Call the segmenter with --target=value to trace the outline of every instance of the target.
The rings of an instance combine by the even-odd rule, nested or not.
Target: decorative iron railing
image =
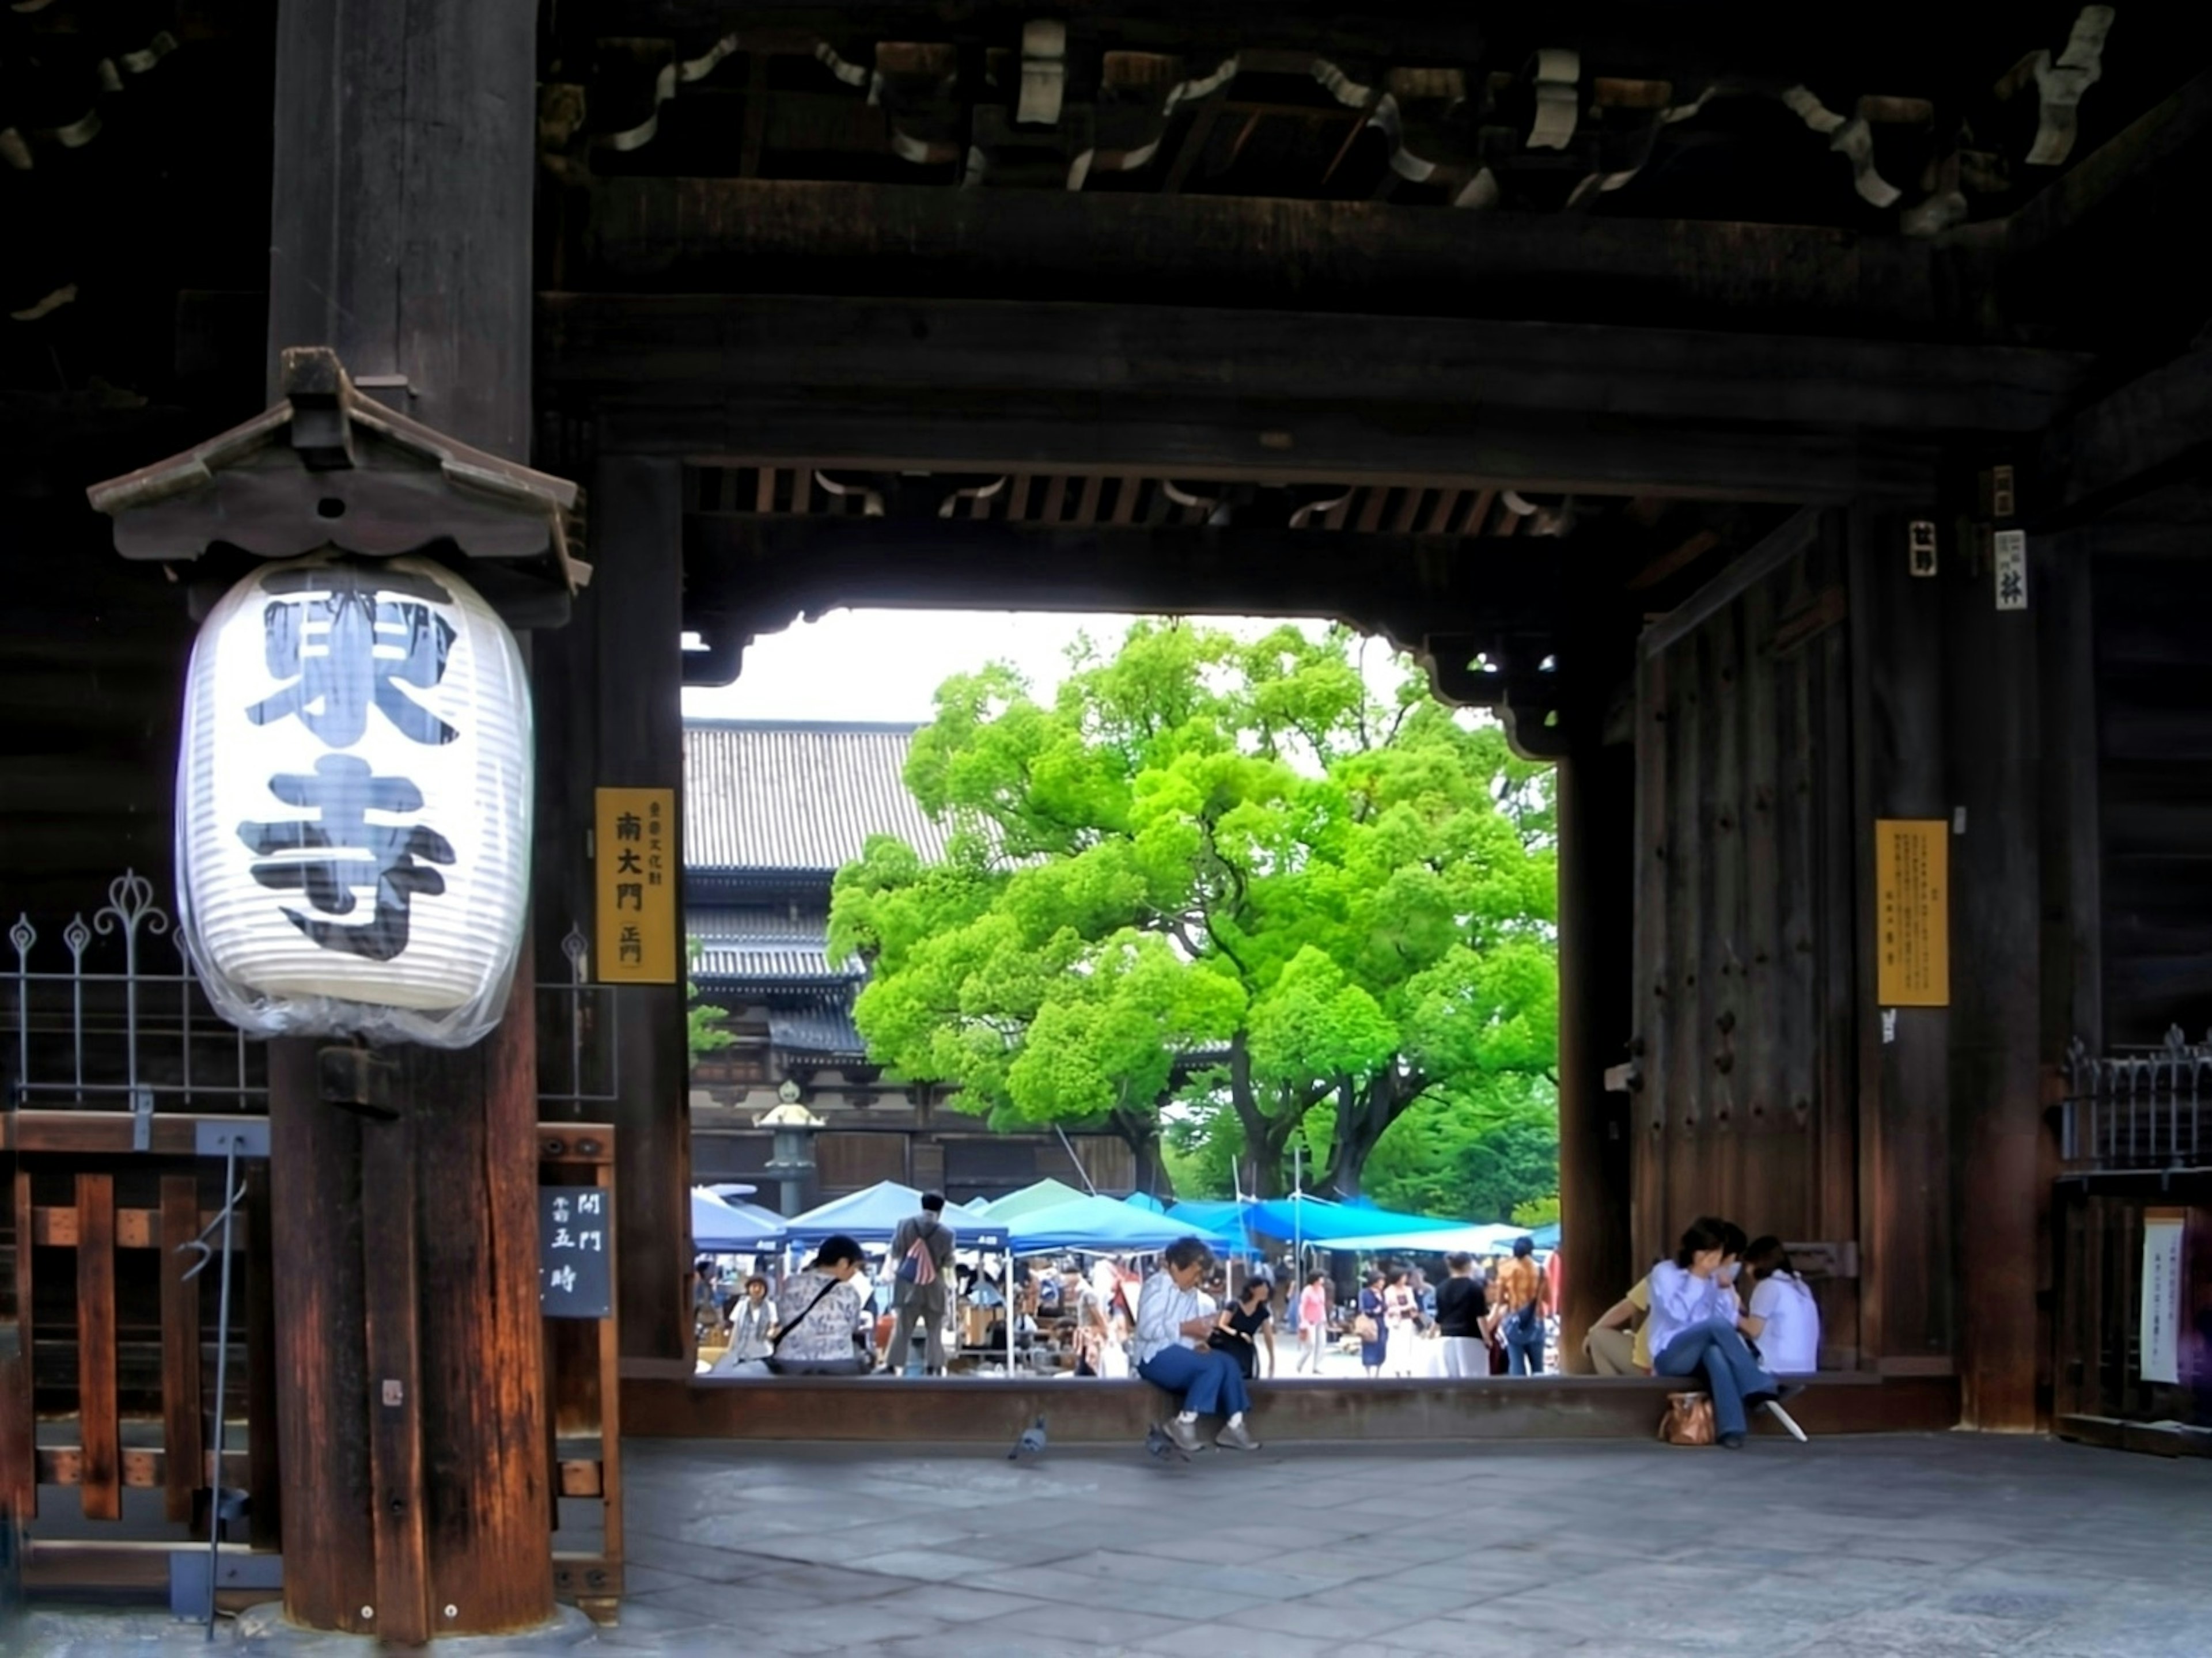
[[[26,914],[7,931],[14,964],[0,976],[0,1030],[6,1034],[0,1060],[10,1102],[26,1108],[129,1110],[148,1121],[156,1111],[260,1113],[266,1110],[266,1048],[220,1018],[208,999],[178,930],[146,878],[129,870],[109,884],[106,900],[88,920],[81,911],[60,929],[56,950]],[[618,998],[589,979],[590,942],[573,926],[560,944],[568,978],[538,986],[540,1108],[566,1116],[618,1097]]]
[[[2078,1039],[2069,1050],[2068,1095],[2063,1105],[2062,1156],[2069,1173],[2203,1169],[2212,1163],[2212,1035],[2192,1045],[2178,1026],[2169,1031],[2163,1045],[2094,1056]]]

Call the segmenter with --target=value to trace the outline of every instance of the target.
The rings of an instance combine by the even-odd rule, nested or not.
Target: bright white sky
[[[1133,618],[1118,615],[899,610],[842,610],[758,640],[745,650],[740,677],[729,687],[685,689],[683,711],[689,716],[734,719],[927,722],[934,716],[933,695],[943,680],[994,660],[1008,661],[1029,680],[1036,700],[1048,704],[1067,669],[1066,649],[1085,632],[1109,653]],[[1370,683],[1384,694],[1396,682],[1387,647],[1376,640],[1366,648]],[[1279,622],[1203,618],[1245,636],[1257,636]]]

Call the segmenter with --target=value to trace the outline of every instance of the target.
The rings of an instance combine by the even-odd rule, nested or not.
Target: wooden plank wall
[[[2206,695],[2206,673],[2212,662],[2212,562],[2202,557],[2097,552],[2094,556],[2095,671],[2101,829],[2102,963],[2105,1038],[2110,1044],[2155,1043],[2177,1023],[2194,1039],[2212,1027],[2212,698]],[[2100,537],[2093,530],[2082,537],[2087,552]]]
[[[1667,1252],[1688,1220],[1710,1212],[1790,1239],[1845,1241],[1857,1236],[1850,671],[1841,523],[1828,519],[1807,550],[1641,664],[1638,687],[1637,1049],[1642,1087],[1635,1114],[1633,1234],[1640,1263]],[[1841,1279],[1821,1286],[1827,1364],[1854,1366],[1860,1352],[1856,1285]]]

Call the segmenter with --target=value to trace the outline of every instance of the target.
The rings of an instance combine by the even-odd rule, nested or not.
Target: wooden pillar
[[[541,780],[538,900],[547,936],[576,920],[589,932],[593,922],[590,832],[595,820],[593,793],[599,786],[657,786],[678,790],[676,868],[682,868],[682,475],[677,463],[662,459],[607,454],[593,463],[589,483],[594,575],[568,628],[541,639],[541,752],[561,756]],[[690,1375],[693,1365],[689,1295],[689,1059],[683,991],[681,986],[623,987],[601,993],[616,1009],[617,1102],[580,1107],[579,1115],[617,1125],[617,1304],[623,1354],[629,1370]]]
[[[1562,1363],[1570,1372],[1586,1371],[1582,1335],[1635,1278],[1631,1248],[1632,1184],[1627,1100],[1606,1090],[1605,1072],[1626,1058],[1633,923],[1633,751],[1602,746],[1592,721],[1579,721],[1556,775],[1559,838],[1559,1056],[1562,1249],[1568,1268],[1562,1315]]]
[[[1903,1007],[1887,1022],[1878,999],[1875,821],[1884,818],[1950,819],[1950,803],[1945,763],[1943,579],[1912,578],[1907,567],[1906,514],[1855,507],[1846,515],[1854,735],[1857,978],[1860,1302],[1862,1365],[1895,1374],[1948,1374],[1954,1363],[1954,1188],[1948,1084],[1948,1010]],[[1954,953],[1954,983],[1975,966]]]
[[[1963,1424],[1989,1430],[2032,1430],[2038,1425],[2039,1236],[2047,1176],[2041,1164],[2041,917],[2039,658],[2036,610],[1996,610],[1991,574],[1985,568],[1946,581],[1944,647],[1952,806],[1964,815],[1951,841],[1953,1003],[1949,1016],[1953,1145],[1958,1178],[1959,1357]]]
[[[286,1612],[295,1624],[403,1641],[526,1628],[551,1615],[552,1583],[536,1279],[534,990],[526,957],[498,1030],[466,1052],[392,1049],[394,1123],[365,1121],[320,1099],[313,1043],[271,1044],[271,1206]],[[293,0],[279,9],[270,277],[270,366],[285,346],[328,345],[374,396],[466,442],[514,459],[528,458],[537,6],[530,0],[454,0],[402,7]]]

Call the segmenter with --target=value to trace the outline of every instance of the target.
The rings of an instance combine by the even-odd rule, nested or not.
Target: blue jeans
[[[1504,1338],[1508,1354],[1509,1374],[1515,1376],[1543,1375],[1547,1332],[1542,1323],[1538,1321],[1532,1330],[1523,1333],[1516,1321],[1509,1320],[1505,1327]]]
[[[1776,1394],[1776,1380],[1759,1365],[1740,1333],[1727,1321],[1716,1319],[1681,1329],[1652,1360],[1655,1375],[1685,1377],[1703,1371],[1713,1402],[1717,1430],[1721,1436],[1745,1434],[1747,1427],[1746,1396]]]
[[[1163,1350],[1138,1367],[1138,1374],[1146,1381],[1181,1398],[1182,1408],[1195,1414],[1231,1416],[1245,1412],[1250,1404],[1247,1384],[1235,1360],[1229,1354],[1212,1349],[1194,1350],[1179,1345]]]

